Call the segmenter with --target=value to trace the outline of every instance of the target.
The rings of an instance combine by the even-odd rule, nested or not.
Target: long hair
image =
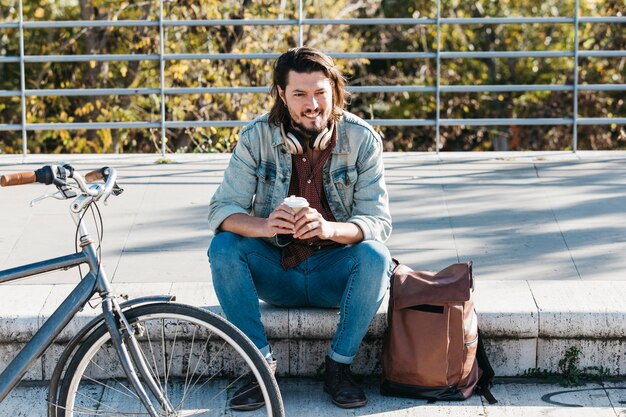
[[[330,118],[336,123],[343,113],[343,107],[348,96],[348,92],[344,90],[346,80],[330,57],[318,50],[308,47],[299,47],[290,49],[279,57],[275,63],[274,67],[272,85],[270,93],[274,100],[274,103],[269,114],[269,122],[278,126],[284,123],[285,125],[290,119],[289,112],[285,104],[279,95],[278,87],[285,91],[288,79],[289,71],[294,71],[298,73],[310,73],[318,71],[323,72],[326,77],[330,79],[333,91],[333,107]]]

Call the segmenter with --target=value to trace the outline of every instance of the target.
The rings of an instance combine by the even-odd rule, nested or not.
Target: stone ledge
[[[569,346],[577,346],[582,350],[581,366],[602,365],[617,375],[626,372],[626,355],[623,355],[626,324],[626,306],[620,301],[626,298],[626,282],[540,281],[477,281],[475,294],[480,326],[486,338],[486,346],[497,373],[502,376],[518,375],[527,369],[536,367],[554,369]],[[262,303],[262,314],[268,335],[283,364],[279,370],[281,374],[304,375],[315,374],[333,336],[339,318],[338,311],[309,308],[281,309]],[[0,371],[20,346],[28,340],[71,290],[73,285],[3,285],[0,289],[4,301],[0,306]],[[220,315],[221,311],[210,283],[142,283],[113,285],[114,292],[131,298],[149,294],[175,294],[179,302],[203,306]],[[374,319],[355,363],[358,373],[379,373],[380,367],[377,359],[381,348],[381,338],[386,328],[386,299]],[[47,364],[55,363],[54,356],[60,354],[62,344],[100,311],[87,306],[70,324],[59,337],[53,347],[27,376],[31,379],[47,378]]]

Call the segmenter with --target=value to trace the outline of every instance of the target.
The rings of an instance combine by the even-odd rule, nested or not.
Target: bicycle
[[[123,190],[117,185],[117,169],[104,167],[82,176],[70,164],[46,165],[35,171],[0,176],[1,187],[37,183],[56,185],[57,191],[32,201],[50,197],[62,200],[74,199],[69,208],[75,223],[78,243],[76,253],[0,271],[0,284],[52,271],[73,268],[86,263],[89,269],[69,295],[0,374],[0,403],[4,400],[25,374],[78,312],[95,297],[101,304],[102,312],[75,335],[61,355],[49,383],[47,411],[49,417],[148,415],[158,417],[223,415],[228,412],[228,398],[240,380],[251,373],[258,380],[266,405],[250,415],[284,416],[284,408],[276,381],[265,359],[248,338],[225,319],[204,309],[175,302],[174,296],[148,296],[120,302],[112,295],[109,280],[102,264],[100,247],[90,235],[83,219],[88,211],[101,217],[96,226],[99,242],[102,237],[102,219],[97,203],[121,194]]]

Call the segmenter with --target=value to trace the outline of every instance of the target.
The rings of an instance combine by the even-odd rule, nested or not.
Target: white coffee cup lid
[[[288,205],[290,207],[308,207],[309,205],[308,201],[304,198],[293,195],[284,199],[284,203]]]

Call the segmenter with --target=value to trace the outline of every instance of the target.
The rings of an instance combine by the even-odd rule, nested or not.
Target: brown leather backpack
[[[381,395],[438,400],[465,400],[475,392],[481,394],[491,403],[496,402],[489,390],[492,384],[494,373],[485,353],[478,331],[478,322],[472,297],[473,287],[472,262],[453,264],[437,273],[414,271],[394,259],[395,267],[392,278],[388,311],[388,327],[385,335],[382,356],[383,377],[381,387]]]

